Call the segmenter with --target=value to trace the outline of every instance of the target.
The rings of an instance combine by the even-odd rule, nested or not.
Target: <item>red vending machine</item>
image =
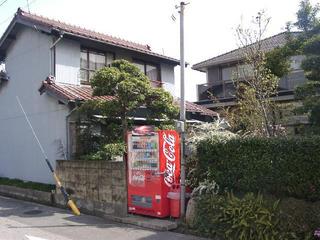
[[[169,216],[170,212],[170,205],[167,195],[172,185],[179,182],[180,174],[180,142],[178,133],[173,130],[168,130],[154,131],[143,125],[128,133],[128,212],[133,213],[152,216],[161,218]]]

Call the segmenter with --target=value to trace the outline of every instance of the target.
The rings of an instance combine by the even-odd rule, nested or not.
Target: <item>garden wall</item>
[[[99,161],[83,161],[57,160],[56,167],[56,171],[67,191],[71,193],[72,199],[76,201],[77,205],[80,209],[82,211],[101,216],[105,215],[124,216],[127,214],[127,194],[126,179],[125,162]],[[57,190],[56,201],[59,205],[65,206],[64,200],[61,194]]]

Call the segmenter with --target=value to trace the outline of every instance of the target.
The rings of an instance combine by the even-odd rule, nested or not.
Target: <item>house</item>
[[[245,48],[239,48],[193,65],[192,69],[207,73],[206,74],[206,83],[197,86],[198,96],[197,104],[204,106],[213,110],[220,108],[218,107],[232,106],[236,106],[235,89],[232,79],[234,74],[238,74],[240,80],[242,71],[249,68],[244,62],[244,54]],[[294,101],[294,88],[302,84],[306,81],[303,70],[301,68],[301,63],[304,57],[300,55],[291,57],[291,70],[289,74],[281,78],[279,82],[279,86],[278,95],[274,97],[274,100],[282,103]],[[286,31],[265,39],[261,41],[261,50],[267,52],[277,47],[283,46],[287,42]],[[300,33],[292,33],[296,35]],[[213,95],[216,99],[212,99]]]
[[[16,178],[39,182],[52,183],[53,181],[35,141],[16,100],[16,96],[19,96],[23,106],[49,158],[53,164],[56,159],[69,158],[70,154],[70,117],[77,103],[93,98],[91,88],[89,84],[91,75],[98,69],[109,65],[114,59],[125,59],[134,63],[148,76],[154,87],[162,87],[173,94],[175,86],[174,69],[180,62],[176,59],[153,52],[149,46],[114,37],[25,12],[19,8],[0,40],[0,64],[5,64],[5,74],[1,77],[0,94],[0,177]],[[193,103],[187,103],[187,110],[190,116],[211,117],[217,116],[215,112]],[[102,98],[108,101],[108,96]]]

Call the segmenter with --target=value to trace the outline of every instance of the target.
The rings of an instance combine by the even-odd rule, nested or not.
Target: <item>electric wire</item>
[[[5,3],[9,0],[4,0],[1,4],[0,2],[0,7]]]
[[[0,22],[0,26],[4,24],[9,20],[11,19],[15,16],[15,12],[14,14],[12,14],[7,17],[2,21]],[[37,1],[38,0],[34,0],[29,3],[29,7]],[[28,6],[28,4],[27,4],[23,6],[21,7],[24,8]]]

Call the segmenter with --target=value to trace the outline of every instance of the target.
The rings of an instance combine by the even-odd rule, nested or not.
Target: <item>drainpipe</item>
[[[56,67],[52,65],[55,65],[55,47],[58,43],[63,37],[64,32],[59,32],[60,35],[58,39],[55,41],[53,43],[50,47],[50,75],[54,76],[55,74],[54,69]],[[52,60],[53,58],[53,62],[52,64]]]

